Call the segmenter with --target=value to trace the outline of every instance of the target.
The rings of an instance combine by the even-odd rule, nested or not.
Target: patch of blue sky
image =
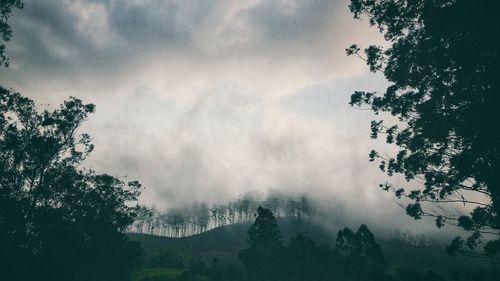
[[[346,113],[351,118],[366,118],[366,114],[351,114],[354,109],[349,104],[351,94],[355,91],[372,91],[383,92],[388,83],[379,75],[373,74],[368,74],[351,78],[340,78],[319,84],[313,85],[302,89],[293,95],[283,98],[281,104],[285,109],[300,113],[309,117],[327,119],[337,119],[345,117]]]

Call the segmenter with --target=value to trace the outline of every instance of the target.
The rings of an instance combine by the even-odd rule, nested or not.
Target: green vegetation
[[[411,237],[407,234],[389,239],[376,239],[367,226],[361,226],[355,232],[345,227],[335,236],[323,228],[309,221],[301,221],[278,218],[276,227],[269,212],[261,210],[260,214],[265,218],[256,218],[257,225],[239,224],[224,226],[191,237],[173,238],[136,234],[129,234],[132,240],[139,241],[144,249],[142,269],[157,268],[159,259],[164,262],[164,268],[176,267],[189,273],[192,279],[195,271],[197,277],[212,280],[262,280],[262,276],[256,276],[254,272],[268,275],[273,280],[378,280],[427,280],[495,280],[494,274],[498,274],[499,266],[484,260],[462,256],[452,259],[445,252],[445,244],[430,241],[424,237]],[[272,246],[261,247],[262,243]],[[261,270],[267,266],[268,270]]]
[[[95,110],[94,104],[86,104],[73,96],[54,109],[39,110],[33,100],[14,91],[0,86],[0,275],[3,280],[60,280],[99,281],[126,280],[141,251],[138,243],[129,240],[124,231],[139,215],[148,212],[136,203],[142,189],[138,181],[125,182],[113,176],[80,167],[94,149],[90,135],[80,132],[81,126]],[[4,53],[5,43],[12,37],[12,30],[7,22],[14,8],[22,8],[23,4],[18,0],[0,1],[0,65],[7,66],[8,60]]]
[[[90,136],[78,131],[96,107],[72,96],[55,109],[40,110],[31,99],[0,85],[0,275],[4,280],[139,281],[261,281],[382,280],[386,281],[497,280],[500,273],[497,262],[500,251],[500,137],[496,128],[499,122],[499,53],[496,41],[500,35],[500,22],[497,16],[498,4],[482,5],[470,0],[438,1],[352,0],[350,8],[356,19],[364,15],[382,32],[391,47],[369,46],[362,51],[356,44],[347,49],[347,54],[361,57],[373,72],[382,72],[390,84],[384,94],[358,91],[352,95],[350,105],[358,107],[366,106],[376,114],[390,114],[397,118],[396,124],[386,125],[382,119],[371,122],[371,138],[377,138],[381,133],[400,150],[392,157],[373,151],[369,153],[370,161],[380,160],[379,169],[389,176],[399,174],[421,188],[397,186],[387,182],[380,185],[384,190],[393,192],[398,199],[406,199],[406,213],[416,219],[428,216],[435,218],[436,227],[453,224],[472,234],[465,240],[458,236],[446,250],[454,259],[445,255],[444,246],[439,244],[411,245],[400,239],[379,240],[364,223],[356,229],[342,228],[335,237],[312,223],[313,207],[306,196],[291,198],[269,197],[262,201],[254,198],[243,198],[225,205],[196,204],[189,208],[173,209],[163,213],[148,210],[136,204],[142,188],[138,181],[125,182],[113,176],[81,167],[94,148]],[[24,7],[20,0],[2,0],[0,4],[0,66],[9,66],[4,46],[13,36],[8,22],[13,9]],[[452,215],[445,206],[460,206],[462,214]],[[458,252],[475,258],[456,256]],[[171,239],[150,234],[177,237]],[[126,235],[127,229],[138,233]]]
[[[155,268],[147,269],[131,274],[131,281],[173,281],[177,280],[182,274],[183,270],[176,268],[163,268]]]
[[[81,164],[93,149],[89,135],[76,133],[89,114],[94,112],[94,105],[85,103],[72,97],[54,110],[39,111],[32,100],[0,86],[0,261],[3,276],[25,280],[39,279],[44,280],[122,280],[128,273],[140,252],[139,245],[128,240],[123,232],[144,209],[137,205],[136,201],[141,191],[141,186],[137,181],[125,182],[112,176],[81,168]]]
[[[12,29],[8,22],[9,17],[10,17],[12,12],[15,8],[19,9],[23,8],[23,3],[19,0],[2,0],[0,3],[0,67],[2,66],[9,67],[9,58],[5,55],[6,42],[10,41],[12,34]]]
[[[363,56],[360,46],[353,45],[346,50],[348,55],[356,55],[365,61],[372,72],[381,72],[390,84],[384,93],[357,91],[351,96],[350,104],[358,108],[371,110],[382,119],[371,121],[371,137],[385,136],[385,142],[396,147],[398,151],[394,156],[372,150],[369,155],[370,161],[378,160],[380,170],[390,176],[400,174],[407,180],[408,184],[398,185],[386,182],[379,185],[384,190],[394,192],[396,197],[406,199],[406,213],[416,219],[428,216],[435,218],[437,228],[448,224],[456,225],[473,233],[465,240],[459,237],[454,239],[447,251],[453,255],[458,252],[479,257],[497,258],[500,251],[500,154],[500,135],[497,128],[500,121],[498,110],[500,103],[500,86],[498,75],[500,68],[500,56],[496,40],[500,35],[500,23],[497,12],[500,7],[498,1],[479,2],[471,0],[435,1],[351,0],[350,9],[356,19],[367,17],[371,25],[377,27],[387,41],[387,48],[375,45],[365,47]]]

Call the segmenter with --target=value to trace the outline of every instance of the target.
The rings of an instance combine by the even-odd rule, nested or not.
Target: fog
[[[14,36],[6,50],[12,62],[10,68],[0,70],[1,83],[35,99],[42,108],[55,106],[71,95],[96,104],[97,110],[81,130],[92,135],[96,149],[85,165],[90,168],[126,179],[138,179],[145,187],[141,200],[146,205],[166,209],[198,201],[214,203],[231,201],[245,193],[278,191],[290,194],[304,193],[316,199],[326,215],[322,222],[333,225],[342,222],[347,225],[365,223],[388,233],[397,228],[417,232],[435,231],[431,220],[414,223],[394,201],[393,195],[379,190],[378,184],[387,180],[374,163],[368,162],[368,152],[374,147],[390,153],[393,149],[369,138],[369,123],[374,117],[370,113],[350,108],[347,101],[354,90],[383,90],[386,83],[381,74],[372,74],[360,59],[345,56],[345,48],[354,42],[365,46],[371,43],[384,44],[380,34],[365,21],[353,20],[348,8],[348,1],[220,1],[215,4],[210,1],[116,1],[112,0],[44,1],[26,0],[24,9],[16,12],[12,19]]]

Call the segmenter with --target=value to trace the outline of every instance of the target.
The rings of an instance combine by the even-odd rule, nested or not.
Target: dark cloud
[[[345,8],[342,1],[332,1],[323,0],[319,1],[261,1],[256,5],[242,12],[242,16],[250,23],[254,25],[259,34],[263,35],[263,40],[262,44],[266,45],[271,44],[281,44],[293,42],[308,43],[312,43],[308,40],[321,40],[320,37],[324,36],[326,31],[331,28],[330,24],[337,9]]]
[[[181,2],[169,1],[146,1],[138,3],[124,1],[121,3],[108,4],[109,21],[112,30],[116,32],[130,47],[155,45],[184,47],[191,45],[191,35],[193,31],[197,29],[205,17],[210,11],[210,6],[208,1],[192,1],[182,4]]]
[[[151,58],[151,53],[157,53],[161,50],[177,50],[188,56],[224,55],[231,54],[237,56],[247,52],[260,57],[263,49],[265,55],[293,52],[302,52],[309,55],[318,53],[312,45],[329,40],[332,32],[340,36],[338,31],[331,25],[335,15],[345,14],[346,6],[345,1],[257,1],[252,4],[242,5],[235,2],[191,1],[162,1],[158,0],[138,1],[89,0],[67,1],[46,1],[26,0],[24,9],[16,13],[12,20],[15,36],[7,51],[22,75],[32,71],[50,76],[58,75],[91,76],[97,73],[108,73],[118,68],[132,67]],[[302,45],[297,51],[293,44]]]
[[[385,81],[379,76],[370,76],[362,62],[345,56],[345,47],[353,41],[375,41],[378,33],[369,31],[367,24],[352,21],[347,8],[348,0],[334,1],[223,1],[101,0],[47,1],[25,0],[25,9],[16,13],[12,20],[15,35],[7,50],[12,62],[11,68],[0,70],[2,85],[11,86],[40,102],[58,103],[69,94],[97,104],[97,112],[83,128],[93,136],[96,150],[86,164],[92,168],[128,178],[138,179],[147,187],[142,200],[163,208],[200,200],[214,202],[228,200],[251,190],[266,191],[273,188],[291,193],[306,192],[319,198],[334,198],[342,213],[358,214],[360,209],[372,220],[389,217],[395,223],[411,224],[389,197],[375,188],[384,178],[367,159],[367,153],[374,145],[368,135],[369,114],[353,111],[347,104],[348,96],[361,84],[370,89],[383,87]]]
[[[12,20],[15,36],[7,51],[13,62],[13,67],[9,70],[2,70],[6,76],[27,75],[35,73],[45,80],[57,76],[64,75],[66,79],[84,76],[92,76],[98,73],[109,73],[117,69],[128,67],[155,49],[171,46],[184,47],[189,45],[192,28],[197,28],[187,18],[199,19],[203,14],[198,10],[179,13],[178,4],[168,3],[162,6],[163,1],[150,1],[152,5],[140,4],[130,4],[136,1],[74,1],[38,1],[26,0],[24,9],[16,12]],[[197,9],[204,9],[201,4]]]

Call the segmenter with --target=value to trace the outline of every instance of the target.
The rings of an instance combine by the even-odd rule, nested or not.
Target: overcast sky
[[[380,34],[365,21],[354,20],[349,12],[347,0],[329,1],[258,0],[252,1],[78,0],[25,0],[25,9],[16,12],[11,20],[14,36],[6,49],[12,65],[0,71],[1,85],[13,88],[43,104],[57,105],[70,95],[96,104],[97,111],[84,126],[84,130],[92,135],[96,149],[85,166],[128,179],[139,179],[146,188],[141,201],[163,208],[175,206],[191,201],[224,202],[248,191],[275,189],[291,193],[305,192],[314,196],[343,203],[345,213],[362,213],[367,220],[382,219],[410,228],[412,220],[395,204],[391,195],[380,190],[377,185],[386,179],[368,159],[369,150],[380,145],[369,138],[369,123],[373,117],[369,112],[352,109],[347,103],[353,90],[383,90],[385,83],[383,76],[370,73],[360,59],[345,56],[345,48],[354,42],[366,47],[369,43],[384,44]]]

